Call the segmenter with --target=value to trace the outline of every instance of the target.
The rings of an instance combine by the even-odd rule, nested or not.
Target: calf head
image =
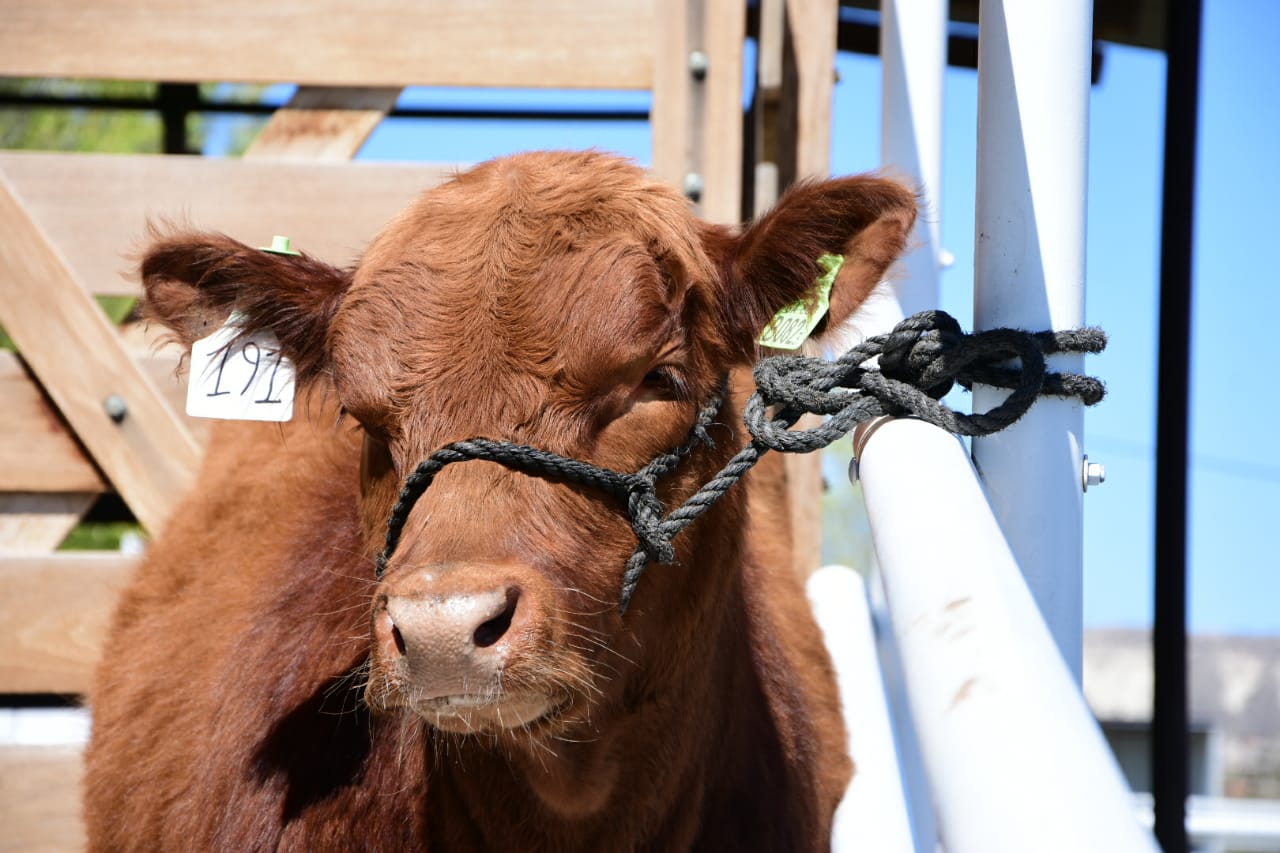
[[[824,252],[845,255],[826,323],[834,328],[868,295],[903,248],[915,215],[913,194],[891,181],[865,176],[809,183],[790,191],[772,211],[740,233],[695,220],[682,198],[628,163],[596,153],[536,153],[488,162],[421,196],[376,238],[354,270],[340,270],[310,258],[271,255],[215,234],[174,234],[156,242],[141,265],[150,313],[188,344],[237,310],[247,330],[270,329],[297,366],[299,384],[329,384],[363,435],[360,509],[371,555],[381,549],[386,521],[406,474],[433,451],[454,440],[481,437],[522,443],[619,471],[633,471],[687,438],[699,410],[731,370],[757,357],[756,338],[776,310],[810,292]],[[409,514],[398,548],[371,597],[371,651],[367,702],[375,709],[408,708],[442,731],[505,734],[563,731],[635,698],[707,636],[736,585],[744,519],[743,496],[732,494],[675,542],[678,566],[650,570],[624,617],[617,606],[622,573],[636,542],[628,520],[611,494],[512,471],[490,461],[471,461],[446,467]],[[741,446],[737,412],[727,402],[711,430],[716,446],[699,446],[659,487],[667,507],[685,500]]]

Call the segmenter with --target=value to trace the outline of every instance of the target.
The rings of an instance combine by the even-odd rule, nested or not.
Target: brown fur
[[[815,850],[827,847],[833,811],[851,773],[831,668],[780,533],[745,533],[750,476],[677,541],[678,565],[649,567],[625,618],[616,610],[621,573],[635,537],[608,497],[475,461],[447,468],[415,508],[384,583],[374,582],[372,560],[402,477],[436,447],[475,435],[523,442],[620,470],[634,470],[683,438],[720,376],[756,357],[754,338],[774,310],[807,293],[823,251],[849,255],[832,303],[836,322],[853,310],[900,252],[915,212],[911,193],[888,180],[852,178],[805,185],[742,235],[692,219],[681,199],[628,164],[595,153],[541,153],[487,163],[420,197],[376,239],[355,271],[265,254],[213,234],[174,234],[155,245],[142,264],[150,313],[186,344],[237,308],[252,327],[273,329],[309,387],[292,424],[219,424],[197,486],[153,545],[119,607],[93,693],[94,733],[87,755],[86,816],[93,850]],[[405,706],[412,698],[377,650],[370,618],[388,589],[429,569],[460,580],[498,565],[520,574],[530,615],[512,635],[502,689],[563,697],[556,711],[526,725],[459,735],[438,730]],[[713,430],[716,448],[700,448],[661,487],[668,506],[692,494],[744,441],[736,402],[728,403]]]

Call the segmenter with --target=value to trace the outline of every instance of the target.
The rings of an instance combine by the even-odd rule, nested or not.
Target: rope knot
[[[924,311],[903,320],[885,337],[879,363],[882,374],[886,377],[914,387],[934,399],[940,399],[952,389],[959,368],[946,355],[957,350],[966,338],[956,320],[948,314],[938,311]]]
[[[675,561],[675,550],[670,538],[662,528],[664,508],[656,492],[656,477],[639,473],[630,477],[627,500],[631,526],[637,537],[639,549],[651,560],[660,564],[668,564]]]

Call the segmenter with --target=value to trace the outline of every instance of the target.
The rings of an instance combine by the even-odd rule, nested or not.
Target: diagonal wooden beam
[[[0,492],[103,492],[108,488],[96,468],[70,433],[54,405],[49,401],[37,382],[29,373],[18,356],[9,352],[0,352],[0,399],[5,403],[0,409]],[[0,549],[5,544],[0,536]]]
[[[62,257],[30,215],[4,174],[0,174],[0,320],[25,360],[89,452],[145,527],[157,531],[178,499],[194,480],[200,457],[196,441],[129,356],[112,324],[72,273]],[[116,418],[110,411],[116,401],[124,406],[115,410]]]
[[[0,555],[41,553],[46,554],[58,548],[93,506],[102,492],[0,491]]]
[[[257,159],[269,157],[281,159],[339,161],[351,159],[383,118],[393,109],[401,90],[395,87],[377,88],[300,87],[287,105],[276,112],[246,151],[245,158]]]

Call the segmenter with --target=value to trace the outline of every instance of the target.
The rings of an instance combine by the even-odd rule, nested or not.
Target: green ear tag
[[[758,340],[761,345],[781,349],[794,350],[799,348],[828,311],[831,290],[844,259],[842,255],[824,254],[816,260],[823,272],[815,281],[813,299],[800,299],[780,309],[765,328]]]

